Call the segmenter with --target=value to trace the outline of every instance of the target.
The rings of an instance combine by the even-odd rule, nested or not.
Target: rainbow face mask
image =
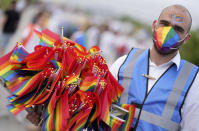
[[[169,26],[165,27],[158,27],[156,31],[155,32],[154,38],[155,42],[156,45],[159,50],[165,52],[169,52],[167,51],[174,49],[178,49],[176,48],[178,45],[178,43],[182,41],[177,33],[172,27],[173,26]]]

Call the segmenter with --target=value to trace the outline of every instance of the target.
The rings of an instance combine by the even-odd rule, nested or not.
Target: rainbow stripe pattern
[[[80,89],[81,90],[85,92],[90,91],[94,91],[96,87],[97,82],[97,78],[95,77],[87,77],[84,79],[85,80],[81,82],[79,87]]]
[[[21,63],[29,53],[28,53],[22,45],[20,45],[16,47],[13,52],[11,56],[10,57],[10,62],[13,63]]]
[[[110,118],[110,125],[109,125],[111,129],[111,131],[116,131],[124,122],[121,120],[111,115]]]
[[[130,129],[132,125],[133,120],[135,112],[135,106],[134,105],[126,104],[122,104],[119,106],[129,111],[126,117],[126,120],[124,124],[122,125],[121,130],[127,131],[130,130]]]
[[[180,41],[180,38],[176,31],[170,26],[166,26],[168,27],[160,27],[156,30],[155,35],[156,44],[158,49],[160,49],[164,51],[166,51],[170,50],[170,47],[176,47],[176,44],[177,46],[179,39]]]

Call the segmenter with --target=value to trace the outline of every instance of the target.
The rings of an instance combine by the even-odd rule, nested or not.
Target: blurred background
[[[25,47],[31,52],[33,51],[33,47],[40,41],[34,33],[32,29],[36,29],[40,31],[47,28],[56,33],[60,34],[62,25],[64,28],[64,36],[69,38],[89,49],[91,46],[96,45],[100,47],[109,67],[119,57],[125,54],[127,54],[132,47],[141,48],[152,48],[152,37],[151,26],[153,21],[157,19],[163,8],[173,4],[181,4],[188,8],[192,16],[193,22],[191,32],[192,36],[188,43],[183,46],[180,51],[183,58],[199,66],[199,17],[197,9],[199,4],[198,0],[146,0],[139,1],[131,0],[55,0],[0,0],[0,57],[12,50],[16,43],[17,42],[23,42]],[[18,131],[29,131],[38,130],[38,128],[30,124],[25,118],[26,112],[22,112],[18,116],[14,117],[7,111],[6,106],[7,102],[6,98],[9,94],[4,88],[0,87],[0,131],[9,131],[13,130]]]

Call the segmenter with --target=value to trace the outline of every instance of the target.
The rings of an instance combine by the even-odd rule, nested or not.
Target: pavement
[[[7,116],[0,116],[0,131],[27,131],[24,125],[25,124],[23,124],[18,121],[17,121],[15,117],[11,115]]]
[[[25,128],[25,124],[23,124],[23,120],[22,119],[20,120],[21,117],[18,116],[18,117],[13,116],[7,109],[6,105],[8,104],[7,96],[9,95],[8,91],[1,85],[0,86],[0,131],[28,131]]]

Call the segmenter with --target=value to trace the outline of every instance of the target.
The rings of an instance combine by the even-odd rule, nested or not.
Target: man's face
[[[172,49],[169,50],[165,52],[166,51],[159,50],[154,40],[154,46],[157,52],[158,52],[163,55],[166,55],[171,54],[176,52],[180,46],[188,41],[190,37],[189,30],[191,22],[191,18],[189,14],[186,9],[182,8],[177,8],[173,6],[170,7],[166,7],[168,8],[164,9],[159,18],[158,21],[155,21],[154,20],[152,29],[153,33],[160,27],[172,26],[173,28],[179,36],[180,37],[180,41],[178,42],[177,46]]]
[[[167,8],[169,9],[165,9],[162,14],[161,14],[157,23],[157,27],[172,26],[176,32],[177,32],[180,37],[180,39],[184,39],[184,38],[188,32],[189,30],[190,23],[190,19],[187,13],[187,12],[180,10],[182,9],[172,8]]]

